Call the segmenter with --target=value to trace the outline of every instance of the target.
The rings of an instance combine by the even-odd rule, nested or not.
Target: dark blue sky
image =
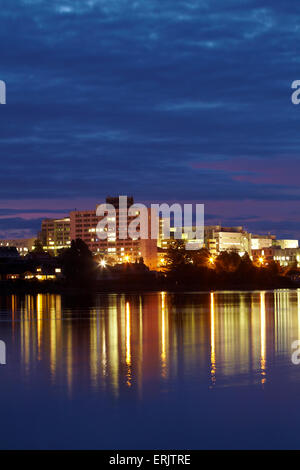
[[[139,202],[197,202],[206,204],[206,223],[243,224],[252,232],[270,231],[281,236],[300,237],[299,143],[300,137],[300,107],[291,104],[291,82],[300,78],[300,6],[297,2],[206,0],[1,0],[0,19],[0,78],[7,82],[7,105],[0,107],[0,142],[1,162],[0,185],[0,237],[29,235],[39,227],[41,217],[59,215],[72,208],[92,208],[107,195],[133,194]]]

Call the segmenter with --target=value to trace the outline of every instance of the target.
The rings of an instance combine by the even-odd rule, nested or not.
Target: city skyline
[[[60,219],[66,217],[73,211],[79,210],[86,211],[93,211],[95,207],[99,204],[99,200],[94,205],[84,206],[85,200],[79,200],[76,207],[69,209],[68,208],[59,210],[51,209],[28,209],[4,208],[0,209],[0,239],[14,239],[31,238],[37,235],[44,219]],[[278,238],[285,238],[300,239],[300,234],[295,227],[296,224],[291,224],[281,229],[282,224],[279,222],[254,222],[260,217],[256,216],[249,218],[244,216],[226,217],[218,216],[204,212],[204,221],[206,226],[211,225],[219,225],[223,227],[228,227],[243,226],[246,231],[250,233],[259,235],[276,234]],[[228,210],[227,203],[219,206]],[[170,201],[173,203],[178,203],[178,201]],[[141,200],[135,202],[143,203]]]

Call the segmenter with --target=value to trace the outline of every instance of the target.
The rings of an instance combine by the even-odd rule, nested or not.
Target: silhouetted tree
[[[234,252],[230,252],[224,251],[219,254],[215,261],[217,271],[231,272],[235,272],[238,268],[241,262],[241,258],[238,253]]]
[[[195,268],[196,267],[206,267],[210,266],[210,263],[211,255],[208,249],[206,248],[202,248],[199,250],[190,250],[189,253],[190,258]]]
[[[170,245],[167,250],[165,257],[166,269],[168,271],[175,271],[182,268],[187,265],[191,261],[191,257],[189,253],[185,248],[185,242],[182,240],[174,240]]]
[[[34,242],[34,247],[33,249],[34,253],[39,254],[44,254],[45,252],[43,248],[43,244],[42,244],[41,240],[37,239]]]
[[[88,282],[95,277],[96,268],[97,266],[93,258],[93,256],[87,245],[80,239],[76,239],[71,242],[71,247],[65,250],[61,253],[59,257],[63,268],[63,272],[67,280],[84,282]]]
[[[266,268],[269,274],[270,274],[273,276],[279,276],[282,272],[282,268],[281,268],[279,263],[275,261],[270,261],[267,266]],[[297,266],[297,262],[295,262],[295,265],[290,267],[290,269],[294,267],[295,269]]]

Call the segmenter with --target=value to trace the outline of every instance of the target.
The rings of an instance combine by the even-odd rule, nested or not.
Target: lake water
[[[278,290],[273,292],[160,293],[134,294],[103,294],[87,297],[69,297],[50,294],[0,297],[0,339],[6,343],[6,365],[0,365],[0,449],[175,449],[300,448],[300,365],[294,365],[291,359],[293,341],[300,339],[300,290]]]

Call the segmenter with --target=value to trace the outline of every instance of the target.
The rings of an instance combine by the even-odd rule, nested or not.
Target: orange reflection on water
[[[90,361],[91,381],[93,386],[97,386],[99,375],[99,361],[100,359],[98,335],[99,329],[97,323],[98,320],[96,314],[95,310],[92,310],[91,314],[90,327]]]
[[[265,298],[265,293],[261,291],[260,296],[260,321],[261,343],[261,377],[262,375],[261,383],[264,384],[266,383],[266,319]]]
[[[38,294],[37,297],[37,325],[38,345],[38,358],[40,361],[41,357],[41,347],[42,327],[42,300],[43,298],[41,294]]]
[[[210,322],[211,338],[210,336],[211,342],[211,378],[212,384],[214,384],[216,380],[216,366],[215,345],[215,312],[214,299],[214,295],[212,292],[210,295]]]
[[[65,330],[66,336],[66,371],[67,381],[68,391],[70,395],[72,390],[73,372],[73,356],[72,351],[73,351],[72,330],[72,324],[70,321],[66,326]]]
[[[60,357],[62,351],[61,350],[61,297],[57,295],[51,295],[48,300],[50,305],[50,367],[52,376],[52,380],[55,381],[57,365],[58,358]]]
[[[179,380],[197,376],[203,385],[220,387],[231,382],[265,384],[272,357],[278,354],[290,353],[290,344],[298,337],[300,329],[300,291],[248,292],[220,292],[197,294],[172,294],[164,292],[139,295],[119,294],[99,295],[92,307],[78,307],[75,303],[72,307],[63,309],[61,297],[53,294],[42,294],[22,297],[14,296],[10,298],[12,325],[13,348],[17,349],[16,358],[21,350],[21,365],[26,377],[37,364],[49,378],[49,385],[66,383],[68,391],[88,383],[94,389],[104,389],[116,398],[124,388],[140,395],[150,392],[151,386],[165,386],[173,380]]]
[[[165,378],[166,376],[166,321],[165,300],[165,292],[162,292],[161,295],[161,353],[162,373],[162,377]]]
[[[120,349],[119,338],[119,334],[120,326],[118,320],[119,315],[118,312],[118,304],[116,295],[111,295],[108,300],[108,305],[106,308],[106,313],[108,311],[108,323],[107,327],[108,331],[108,373],[113,392],[116,397],[118,396],[119,384]]]
[[[131,325],[130,310],[130,306],[129,302],[126,302],[126,363],[128,368],[127,373],[127,384],[130,388],[131,384],[131,378],[132,380],[131,373]]]
[[[15,316],[17,308],[17,297],[16,295],[12,295],[11,298],[11,303],[12,319],[12,323],[13,339],[14,339],[15,320]]]

